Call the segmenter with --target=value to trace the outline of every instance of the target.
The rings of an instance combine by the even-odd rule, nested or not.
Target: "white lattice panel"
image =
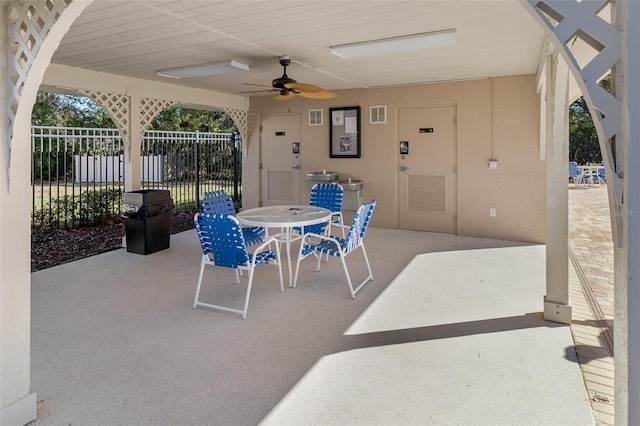
[[[8,113],[9,117],[8,130],[9,134],[8,140],[11,144],[13,125],[21,97],[23,87],[30,68],[37,53],[50,30],[61,14],[72,0],[46,0],[44,1],[12,1],[7,4],[7,18],[9,29],[10,56],[9,61],[9,86]]]
[[[223,111],[230,116],[233,120],[241,136],[243,141],[247,141],[247,111],[235,109],[231,109],[223,108]]]
[[[606,73],[616,77],[616,67],[621,63],[623,44],[622,31],[602,17],[602,11],[609,7],[613,14],[614,8],[610,0],[575,1],[559,0],[528,0],[529,6],[553,34],[555,47],[559,49],[569,64],[580,76],[576,78],[592,112],[592,116],[600,141],[601,150],[607,171],[607,181],[613,188],[614,197],[612,211],[617,211],[622,208],[623,192],[621,162],[621,146],[616,146],[618,156],[612,150],[611,140],[622,130],[622,102],[616,95],[615,83],[611,94],[597,84]],[[585,64],[581,64],[572,49],[577,40],[593,49],[595,56]],[[620,244],[621,238],[620,220],[616,215],[612,215],[612,220],[617,231],[613,238]],[[613,84],[617,79],[612,79]]]
[[[124,141],[128,144],[130,143],[130,99],[128,96],[121,94],[115,94],[84,90],[81,92],[92,99],[106,111],[107,111],[119,130]]]
[[[620,131],[621,121],[621,102],[608,92],[597,84],[600,78],[609,73],[615,65],[621,61],[622,35],[621,31],[598,15],[610,2],[606,0],[580,2],[561,0],[529,0],[532,5],[562,44],[572,63],[578,69],[595,107],[600,114],[593,117],[601,123],[604,136],[607,140]],[[598,52],[595,56],[587,65],[581,66],[571,49],[572,42],[576,37]]]
[[[164,100],[144,98],[140,100],[140,114],[141,136],[143,136],[145,132],[147,127],[156,116],[163,110],[171,106],[176,104],[176,102]]]

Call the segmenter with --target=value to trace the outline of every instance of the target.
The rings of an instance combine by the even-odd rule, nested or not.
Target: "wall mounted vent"
[[[370,123],[373,124],[386,123],[386,116],[387,118],[386,109],[386,105],[383,105],[379,106],[371,106],[370,109]]]
[[[309,126],[322,126],[323,124],[323,110],[321,109],[310,109],[309,112]]]

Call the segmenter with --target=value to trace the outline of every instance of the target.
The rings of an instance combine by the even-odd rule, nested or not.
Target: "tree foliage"
[[[183,131],[220,132],[224,133],[237,131],[236,127],[232,119],[228,115],[221,111],[215,111],[191,109],[179,107],[170,107],[160,112],[152,121],[148,130]]]
[[[116,128],[112,119],[101,107],[88,97],[42,92],[38,92],[32,112],[32,124],[42,126],[100,128]],[[214,111],[193,109],[178,107],[170,107],[160,112],[152,121],[148,128],[150,130],[182,131],[221,132],[233,132],[237,130],[233,121],[228,115],[221,111]]]
[[[569,157],[570,161],[575,161],[581,164],[598,164],[602,159],[598,137],[592,117],[584,97],[581,97],[570,105],[569,113],[570,139]],[[607,76],[599,83],[601,87],[610,92],[610,76]]]
[[[77,96],[42,92],[38,92],[36,100],[32,112],[32,124],[42,126],[71,127],[98,128],[115,128],[115,124],[105,111],[91,99],[83,96]]]
[[[601,156],[597,134],[591,115],[584,97],[580,97],[570,106],[569,115],[569,120],[570,148],[569,157],[570,161],[575,161],[580,164],[597,163],[601,162]]]

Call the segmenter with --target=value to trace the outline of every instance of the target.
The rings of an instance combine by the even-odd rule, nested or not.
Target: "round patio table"
[[[289,274],[289,287],[292,287],[292,270],[290,254],[291,243],[296,240],[300,239],[302,235],[294,232],[294,228],[302,228],[309,225],[319,224],[325,222],[330,222],[333,212],[328,209],[318,207],[301,205],[283,205],[279,206],[270,206],[254,208],[238,212],[236,216],[238,220],[242,225],[249,226],[257,226],[267,228],[280,228],[280,232],[274,236],[281,242],[286,243],[286,250]]]

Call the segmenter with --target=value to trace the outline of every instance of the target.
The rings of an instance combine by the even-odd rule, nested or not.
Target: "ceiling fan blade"
[[[267,88],[274,90],[277,90],[272,87],[272,86],[260,84],[252,83],[246,83],[246,82],[242,84],[248,85]]]
[[[272,92],[277,91],[274,89],[265,89],[261,90],[257,90],[249,91],[236,92],[239,94],[255,93],[259,93]]]
[[[335,93],[325,90],[321,87],[311,84],[299,83],[287,76],[286,69],[290,62],[288,57],[284,56],[280,58],[280,63],[284,68],[283,76],[273,81],[271,86],[253,83],[243,83],[246,85],[261,87],[269,89],[263,91],[268,91],[277,92],[273,96],[274,99],[281,101],[288,100],[296,96],[315,99],[332,99],[338,97]],[[255,93],[253,92],[238,92],[241,93]]]
[[[296,96],[296,94],[292,92],[287,92],[287,94],[285,95],[281,94],[283,93],[281,92],[274,95],[273,94],[273,98],[280,101],[284,101],[289,100]]]
[[[306,98],[317,99],[332,99],[337,98],[337,94],[333,92],[325,90],[319,90],[321,91],[313,92],[301,92],[297,94],[298,96]]]
[[[297,92],[305,92],[310,93],[315,92],[319,92],[325,90],[320,87],[315,85],[303,83],[288,83],[284,85],[286,88],[295,90]]]
[[[302,97],[316,99],[332,99],[338,97],[335,93],[325,90],[318,86],[310,84],[302,83],[289,83],[284,85],[285,87],[294,91],[298,95]]]

